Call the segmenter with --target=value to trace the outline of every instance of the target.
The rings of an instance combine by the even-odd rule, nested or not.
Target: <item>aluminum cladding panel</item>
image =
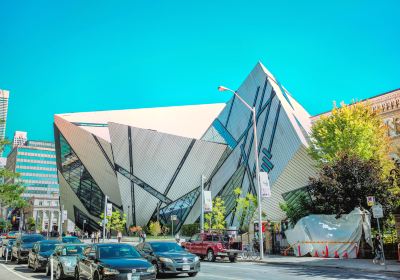
[[[128,135],[128,126],[114,123],[108,123],[109,127],[112,149],[114,157],[114,162],[122,167],[127,170],[130,170],[129,146]]]
[[[177,169],[192,141],[191,139],[150,130],[141,129],[132,127],[132,152],[133,174],[154,188],[161,193],[165,192]],[[183,165],[186,166],[186,160]]]
[[[197,140],[194,144],[172,186],[168,193],[168,197],[175,200],[199,186],[201,183],[201,176],[203,175],[208,179],[226,148],[226,144],[220,144],[199,140]]]
[[[103,192],[109,196],[111,201],[117,205],[121,205],[121,199],[117,182],[117,179],[112,166],[111,167],[92,134],[85,130],[75,125],[70,123],[55,115],[55,124],[72,148],[80,160]],[[102,142],[104,145],[105,141]]]

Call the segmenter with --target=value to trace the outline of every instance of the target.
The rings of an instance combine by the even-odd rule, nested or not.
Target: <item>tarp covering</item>
[[[313,256],[335,258],[356,258],[362,233],[364,231],[365,240],[372,246],[371,235],[370,213],[367,211],[362,211],[358,208],[336,220],[335,215],[310,215],[299,220],[293,229],[285,231],[286,236],[289,243],[292,247],[296,256],[303,256],[309,253]]]

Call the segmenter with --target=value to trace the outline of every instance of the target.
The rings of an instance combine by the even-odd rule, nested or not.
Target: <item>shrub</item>
[[[197,223],[193,223],[195,224],[187,224],[182,226],[181,229],[181,235],[184,236],[190,237],[199,232],[200,228],[199,224]]]

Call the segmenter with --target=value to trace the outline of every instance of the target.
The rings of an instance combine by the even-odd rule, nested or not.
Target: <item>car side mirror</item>
[[[90,254],[86,257],[90,260],[94,260],[93,261],[97,258],[96,257],[94,254]]]

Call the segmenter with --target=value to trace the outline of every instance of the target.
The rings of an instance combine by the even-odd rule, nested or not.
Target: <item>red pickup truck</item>
[[[218,234],[212,233],[201,233],[193,235],[187,242],[183,242],[181,245],[191,253],[198,255],[202,259],[206,258],[209,261],[214,262],[217,257],[222,258],[228,258],[231,262],[235,262],[240,251],[232,248],[233,243],[227,235]]]

